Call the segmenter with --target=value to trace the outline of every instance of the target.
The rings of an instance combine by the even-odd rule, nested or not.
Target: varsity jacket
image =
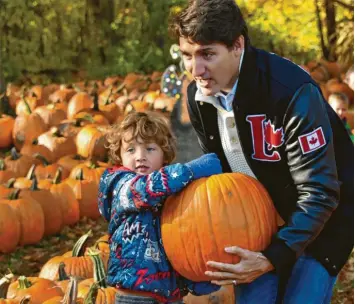
[[[123,167],[115,167],[106,169],[100,179],[98,204],[100,213],[109,223],[108,231],[110,236],[110,252],[107,277],[108,284],[117,288],[150,292],[152,297],[163,303],[167,303],[179,300],[189,292],[196,295],[208,294],[219,289],[219,286],[206,282],[192,282],[181,276],[174,270],[168,260],[162,244],[160,225],[160,216],[163,203],[167,196],[178,192],[193,180],[193,174],[187,166],[180,164],[173,164],[165,167],[148,175],[140,175]]]
[[[331,275],[336,275],[346,262],[353,248],[354,180],[354,155],[353,145],[341,120],[324,99],[318,86],[304,70],[288,60],[250,46],[246,48],[233,103],[233,110],[241,146],[247,162],[256,177],[267,189],[275,206],[285,223],[273,237],[271,243],[263,252],[273,265],[277,273],[281,275],[290,270],[300,254],[306,252],[321,262]],[[221,161],[224,173],[231,171],[223,150],[217,123],[217,110],[213,105],[195,100],[197,88],[194,80],[188,87],[188,109],[192,125],[195,130],[202,150],[206,153],[215,152]]]

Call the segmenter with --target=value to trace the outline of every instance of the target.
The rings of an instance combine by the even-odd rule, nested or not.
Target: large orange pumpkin
[[[277,214],[270,198],[263,186],[255,179],[240,173],[226,173],[196,180],[181,192],[168,198],[164,205],[161,223],[163,244],[168,257],[174,268],[185,277],[194,281],[200,281],[211,280],[204,273],[207,269],[206,262],[210,260],[236,264],[241,259],[237,256],[225,253],[224,247],[236,245],[249,250],[259,251],[267,247],[271,240],[271,235],[277,231]]]

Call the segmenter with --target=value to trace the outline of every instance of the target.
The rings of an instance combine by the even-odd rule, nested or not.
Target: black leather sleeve
[[[321,231],[324,225],[338,205],[339,197],[339,185],[334,154],[332,131],[323,99],[316,86],[312,84],[305,84],[294,95],[287,109],[283,122],[285,134],[285,148],[289,169],[298,194],[295,209],[285,226],[273,237],[271,244],[262,252],[274,266],[277,272],[282,273],[284,268],[293,264],[295,260]],[[320,127],[324,135],[325,145],[317,149],[311,149],[311,152],[302,150],[300,136],[311,133]],[[291,202],[283,202],[287,205]]]

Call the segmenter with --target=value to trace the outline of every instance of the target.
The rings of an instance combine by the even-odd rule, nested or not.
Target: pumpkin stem
[[[84,177],[83,170],[84,169],[80,168],[75,178],[77,180],[84,180]]]
[[[42,163],[45,168],[47,166],[50,165],[50,163],[44,156],[39,153],[36,153],[32,156],[35,157],[37,159],[39,159]]]
[[[13,147],[10,151],[11,155],[11,159],[14,160],[18,160],[21,156],[21,154],[16,151],[16,147]]]
[[[66,292],[61,303],[66,304],[75,304],[77,303],[78,285],[78,278],[76,277],[70,277],[70,281],[67,288]]]
[[[138,96],[137,100],[142,101],[143,101],[143,99],[145,95],[144,91],[143,93],[142,93]]]
[[[93,261],[94,265],[94,281],[98,283],[100,288],[107,288],[106,277],[106,275],[103,261],[100,255],[100,251],[90,248],[89,247],[88,254]]]
[[[0,158],[0,171],[4,171],[5,169],[5,164],[4,159]]]
[[[24,276],[20,276],[18,279],[18,289],[20,289],[21,290],[30,288],[32,285],[32,283]]]
[[[124,91],[122,91],[124,96],[128,97],[128,91],[125,87],[123,90]]]
[[[95,169],[99,167],[99,166],[96,161],[94,161],[91,159],[88,165],[88,168],[93,169]]]
[[[11,200],[17,200],[19,196],[20,190],[22,189],[15,189],[14,191],[9,194],[8,199]]]
[[[62,169],[60,166],[57,170],[55,175],[52,181],[52,184],[59,184],[61,182],[62,178]]]
[[[93,95],[93,105],[92,109],[95,111],[99,111],[99,100],[97,92],[94,92]]]
[[[30,295],[26,295],[22,300],[21,298],[20,304],[25,304],[30,303],[31,296]]]
[[[93,115],[87,114],[86,113],[83,117],[79,118],[80,122],[85,120],[91,122],[89,123],[93,123],[95,122],[92,116]],[[80,127],[80,124],[79,125]]]
[[[79,88],[81,87],[79,87],[74,83],[73,82],[72,87],[76,92],[81,92],[83,91]]]
[[[104,105],[106,105],[110,104],[110,97],[112,96],[113,90],[112,85],[110,88],[110,91],[108,95]]]
[[[29,170],[26,176],[27,179],[32,180],[35,175],[34,172],[35,172],[36,164],[33,164]]]
[[[72,158],[75,160],[84,160],[85,158],[78,154],[77,154]]]
[[[4,276],[0,279],[0,299],[6,299],[6,297],[9,286],[13,280],[14,279],[14,275],[11,273]]]
[[[99,240],[95,242],[94,247],[95,249],[99,250],[101,249],[99,249],[100,245],[100,244],[104,244],[108,245],[109,243],[108,241],[104,240]]]
[[[32,179],[32,183],[30,189],[32,191],[39,191],[40,189],[38,187],[38,182],[36,177],[35,175]]]
[[[62,135],[60,131],[57,127],[53,127],[51,130],[51,133],[53,137],[62,137]]]
[[[92,232],[90,229],[87,233],[80,237],[76,243],[75,244],[72,251],[72,256],[75,257],[83,256],[85,251],[86,244],[89,238],[90,237],[92,236]]]
[[[16,180],[16,178],[12,178],[8,180],[5,185],[6,188],[13,188],[14,186],[14,184]]]
[[[32,111],[25,97],[23,97],[24,104],[28,113],[31,114],[32,112]]]
[[[118,87],[116,91],[116,93],[118,93],[125,88],[125,83],[121,83]]]
[[[70,279],[69,278],[69,277],[66,272],[65,269],[65,264],[64,262],[60,262],[59,266],[58,267],[58,274],[59,278],[58,281],[62,281]]]
[[[98,292],[99,286],[95,281],[90,287],[88,294],[85,296],[84,300],[84,304],[95,304]]]
[[[75,127],[80,127],[81,126],[81,122],[84,120],[81,118],[76,118],[73,124]]]

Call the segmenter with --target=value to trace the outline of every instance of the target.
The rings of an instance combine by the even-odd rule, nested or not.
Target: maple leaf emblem
[[[311,145],[315,145],[317,142],[318,141],[317,137],[312,137],[309,142]]]
[[[271,121],[269,120],[265,123],[264,124],[264,130],[265,142],[266,140],[268,150],[271,150],[274,146],[274,148],[278,147],[282,145],[284,141],[284,136],[283,129],[281,128],[275,130],[275,126],[271,124]]]

